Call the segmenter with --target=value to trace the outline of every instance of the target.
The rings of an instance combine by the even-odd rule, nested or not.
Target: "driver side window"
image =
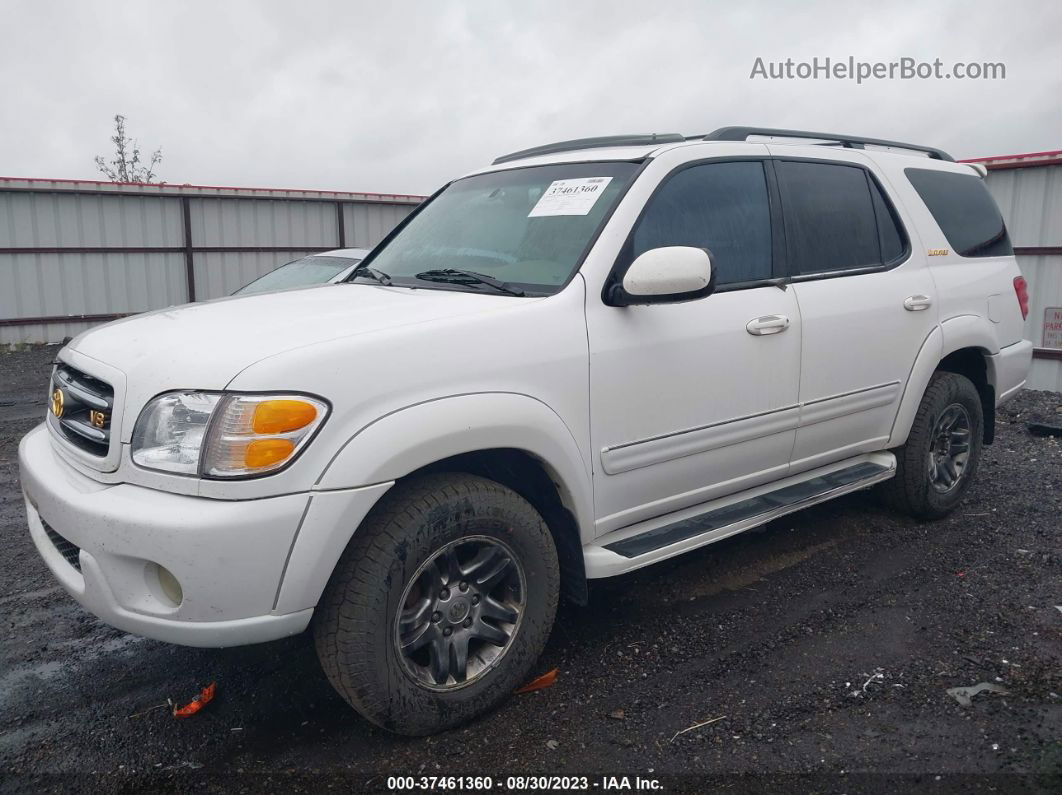
[[[712,252],[717,285],[724,285],[772,278],[772,245],[770,207],[764,166],[761,161],[735,161],[703,164],[683,169],[670,177],[655,193],[635,228],[631,240],[631,260],[650,249],[666,246],[689,246],[708,249]]]

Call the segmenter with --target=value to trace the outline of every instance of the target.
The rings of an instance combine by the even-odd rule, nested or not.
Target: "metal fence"
[[[186,302],[223,296],[288,260],[333,247],[372,247],[424,198],[419,196],[168,185],[119,185],[114,183],[0,178],[0,344],[59,341],[97,323],[130,314]],[[1036,344],[1029,387],[1062,391],[1062,350],[1045,344],[1044,323],[1047,310],[1062,307],[1062,151],[979,159],[989,169],[987,184],[1003,211],[1032,298],[1025,336]]]
[[[57,342],[92,325],[134,313],[225,295],[290,259],[332,248],[374,246],[424,198],[419,196],[168,185],[128,185],[98,182],[0,178],[0,344]]]
[[[1006,221],[1021,270],[1029,284],[1030,312],[1026,322],[1025,337],[1035,343],[1034,359],[1027,384],[1029,388],[1062,391],[1062,347],[1058,347],[1059,336],[1046,331],[1049,310],[1062,308],[1062,151],[1055,151],[978,159],[988,168],[987,186],[999,205]]]

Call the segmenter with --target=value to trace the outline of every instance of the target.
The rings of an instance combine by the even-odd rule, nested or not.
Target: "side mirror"
[[[684,246],[669,246],[648,250],[637,257],[631,264],[623,278],[622,285],[614,285],[609,294],[609,304],[620,306],[686,301],[704,297],[711,293],[714,286],[711,254],[707,249]]]

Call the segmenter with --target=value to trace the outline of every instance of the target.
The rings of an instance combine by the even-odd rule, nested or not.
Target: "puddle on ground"
[[[56,651],[67,648],[74,648],[80,651],[72,662],[76,664],[81,664],[94,661],[103,656],[122,652],[143,642],[145,638],[133,635],[123,634],[100,641],[92,641],[88,643],[82,638],[77,638],[50,645],[48,650]]]
[[[747,587],[772,574],[794,566],[835,545],[839,542],[834,540],[786,553],[775,554],[734,571],[713,575],[709,581],[696,583],[684,595],[691,600],[712,596],[723,591],[732,591]]]
[[[50,645],[48,649],[49,655],[63,659],[51,659],[34,663],[17,665],[0,675],[0,712],[6,712],[24,698],[18,691],[26,684],[33,688],[32,682],[48,682],[60,674],[81,666],[92,663],[105,656],[124,654],[146,639],[131,635],[120,635],[100,641],[91,637],[74,639]]]
[[[30,665],[18,666],[0,675],[0,711],[6,711],[9,701],[13,701],[14,691],[17,687],[27,681],[35,678],[44,681],[48,680],[59,674],[68,663],[56,660],[50,660]]]
[[[28,603],[64,592],[61,586],[56,585],[27,592],[20,592],[4,596],[0,596],[0,606],[13,601],[19,603]]]

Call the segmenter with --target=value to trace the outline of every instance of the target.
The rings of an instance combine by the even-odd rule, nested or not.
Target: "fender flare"
[[[509,448],[522,450],[540,460],[559,487],[561,500],[574,516],[582,535],[593,532],[593,500],[591,472],[570,429],[546,403],[520,393],[475,393],[438,398],[398,409],[377,419],[356,431],[333,457],[315,485],[311,501],[290,551],[273,611],[282,613],[315,606],[339,559],[363,519],[396,480],[423,467],[458,454],[490,449]],[[590,539],[579,538],[580,546]]]
[[[933,329],[923,342],[908,378],[887,446],[891,448],[898,447],[906,442],[923,396],[935,371],[944,358],[955,351],[966,348],[976,348],[985,353],[989,379],[993,381],[993,373],[988,355],[998,351],[998,346],[991,323],[982,317],[971,315],[961,315],[945,321]]]
[[[427,465],[459,454],[490,449],[511,448],[524,451],[539,459],[551,473],[560,488],[562,500],[575,516],[581,527],[593,528],[593,499],[591,471],[571,430],[556,412],[541,400],[519,393],[497,392],[455,395],[415,404],[387,414],[358,430],[331,460],[314,488],[321,490],[351,488],[396,480]]]
[[[957,350],[965,348],[974,348],[981,349],[984,354],[995,354],[999,352],[999,346],[996,336],[995,325],[985,317],[974,315],[962,315],[948,319],[940,324],[943,350],[941,358]]]

